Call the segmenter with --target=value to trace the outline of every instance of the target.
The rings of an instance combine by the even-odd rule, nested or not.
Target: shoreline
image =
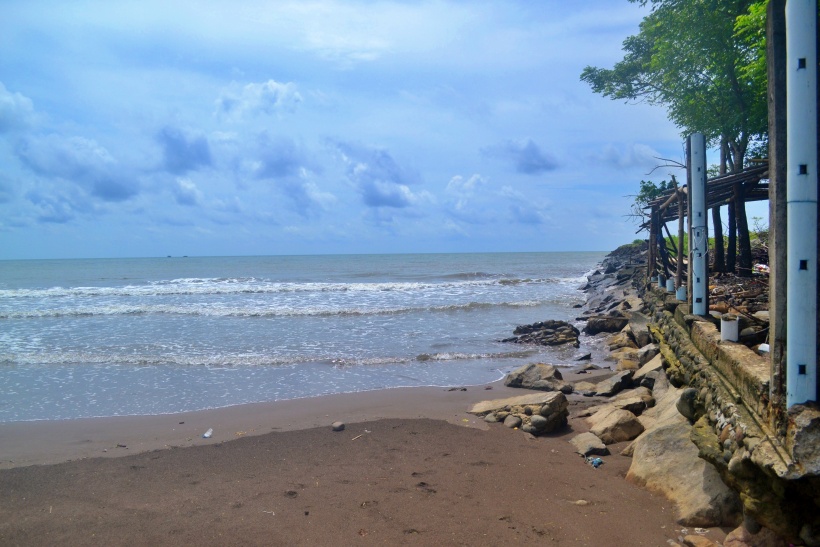
[[[253,403],[167,414],[77,418],[73,419],[0,422],[0,470],[33,465],[48,465],[96,457],[111,458],[158,450],[223,443],[243,437],[278,432],[328,427],[337,420],[350,424],[385,419],[415,419],[424,418],[445,421],[452,424],[486,430],[489,426],[481,419],[466,412],[472,404],[485,400],[515,396],[528,391],[504,386],[503,377],[493,382],[471,386],[445,387],[427,386],[389,388],[369,391],[322,395],[313,397]],[[561,367],[566,381],[587,380],[613,374],[611,370],[604,368],[585,374],[579,374]],[[592,404],[601,399],[583,398],[577,394],[569,397],[576,403]],[[201,436],[210,428],[214,434],[207,440]]]
[[[486,390],[484,385],[461,388],[415,387],[394,388],[363,392],[324,395],[315,397],[247,404],[170,414],[8,422],[0,423],[0,470],[31,465],[45,465],[96,457],[116,457],[156,450],[222,443],[246,436],[261,435],[275,431],[288,431],[327,427],[338,420],[349,424],[384,419],[403,419],[426,418],[443,420],[453,424],[486,429],[484,421],[465,412],[470,405],[485,399],[521,394],[519,389],[504,387],[502,379],[490,384],[491,390]],[[212,437],[206,439],[201,436],[209,428],[214,430]]]

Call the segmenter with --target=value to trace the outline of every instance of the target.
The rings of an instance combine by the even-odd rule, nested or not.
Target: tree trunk
[[[714,228],[714,238],[715,242],[714,249],[714,262],[713,271],[715,272],[722,273],[726,271],[726,267],[724,249],[724,244],[722,228],[722,221],[720,211],[720,206],[716,206],[712,208],[712,217]]]
[[[735,208],[736,202],[732,199],[728,205],[728,245],[726,259],[726,271],[734,274],[736,263],[737,243],[736,232],[737,234]]]
[[[723,237],[722,222],[719,205],[712,208],[712,214],[714,241],[714,258],[713,271],[717,273],[722,273],[726,271],[726,261],[724,251],[725,245]],[[727,154],[728,144],[725,136],[721,136],[719,175],[725,175],[727,171]]]
[[[752,258],[749,229],[745,207],[745,192],[743,183],[736,183],[734,188],[735,210],[739,254],[737,262],[737,275],[744,277],[751,277],[752,273]]]
[[[684,234],[684,194],[681,190],[677,189],[677,183],[675,183],[678,200],[678,245],[676,271],[676,276],[675,287],[678,288],[682,286],[683,274],[683,266],[685,253],[684,244],[685,239]]]

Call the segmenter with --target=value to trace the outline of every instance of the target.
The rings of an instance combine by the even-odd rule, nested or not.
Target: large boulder
[[[680,414],[676,406],[683,390],[664,385],[662,392],[656,390],[652,393],[658,398],[655,407],[647,410],[640,418],[647,430],[631,444],[632,462],[626,478],[632,482],[661,494],[676,504],[678,522],[683,525],[705,527],[738,525],[740,515],[740,502],[736,493],[723,483],[716,469],[698,456],[698,449],[690,438],[691,427],[687,419]]]
[[[634,439],[644,431],[644,427],[633,413],[626,410],[620,409],[613,407],[605,407],[600,410],[588,418],[587,421],[590,426],[590,432],[599,438],[605,444],[612,444]]]
[[[648,327],[651,319],[642,313],[636,311],[629,314],[630,316],[628,323],[633,336],[638,347],[643,347],[652,342],[651,334]]]
[[[598,383],[596,387],[596,395],[610,397],[627,388],[631,387],[632,370],[625,371],[619,372],[608,378]]]
[[[606,341],[609,350],[612,351],[622,348],[630,348],[637,349],[637,347],[633,340],[632,340],[625,329],[619,332],[609,336]]]
[[[590,432],[586,432],[575,436],[569,441],[575,448],[578,453],[584,456],[597,455],[604,456],[610,453],[606,445],[597,436]]]
[[[655,357],[659,355],[660,349],[658,345],[653,343],[642,346],[638,353],[638,360],[641,366],[646,364]]]
[[[586,325],[583,330],[587,335],[594,335],[602,332],[611,333],[619,332],[628,324],[629,320],[624,317],[598,316],[589,318]]]
[[[572,393],[573,389],[572,385],[564,381],[562,375],[554,366],[541,363],[533,363],[523,366],[509,373],[504,380],[504,384],[509,387],[517,387],[545,391],[560,391],[564,393]]]
[[[647,374],[653,371],[662,370],[663,361],[661,354],[657,354],[644,364],[633,375],[633,381],[640,385]]]
[[[711,527],[737,524],[741,508],[738,495],[723,483],[717,471],[712,465],[698,457],[698,449],[690,440],[691,426],[684,420],[657,426],[637,439],[633,445],[633,460],[626,478],[638,485],[660,493],[675,502],[677,510],[677,523],[687,526]]]

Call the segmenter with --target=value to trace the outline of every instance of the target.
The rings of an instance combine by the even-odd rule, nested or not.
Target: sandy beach
[[[440,388],[401,389],[260,404],[173,415],[0,424],[0,491],[0,543],[7,545],[78,544],[135,545],[250,545],[408,544],[489,545],[520,543],[559,545],[665,545],[682,535],[666,500],[624,481],[629,462],[616,444],[602,468],[594,469],[575,453],[567,440],[585,428],[583,420],[571,418],[569,427],[561,433],[537,438],[484,421],[464,412],[472,402],[522,393],[498,383],[452,391]],[[343,432],[332,432],[329,424],[339,419],[348,425]],[[215,431],[210,439],[200,437],[208,427]],[[708,536],[719,540],[719,529]]]

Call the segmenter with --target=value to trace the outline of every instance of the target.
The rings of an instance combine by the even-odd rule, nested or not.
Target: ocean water
[[[579,350],[535,347],[500,343],[518,325],[548,319],[572,320],[584,298],[579,289],[589,271],[603,259],[604,253],[490,253],[458,254],[220,257],[0,261],[0,422],[126,415],[162,414],[248,403],[407,386],[464,386],[495,381],[511,369],[533,360],[568,364]]]

